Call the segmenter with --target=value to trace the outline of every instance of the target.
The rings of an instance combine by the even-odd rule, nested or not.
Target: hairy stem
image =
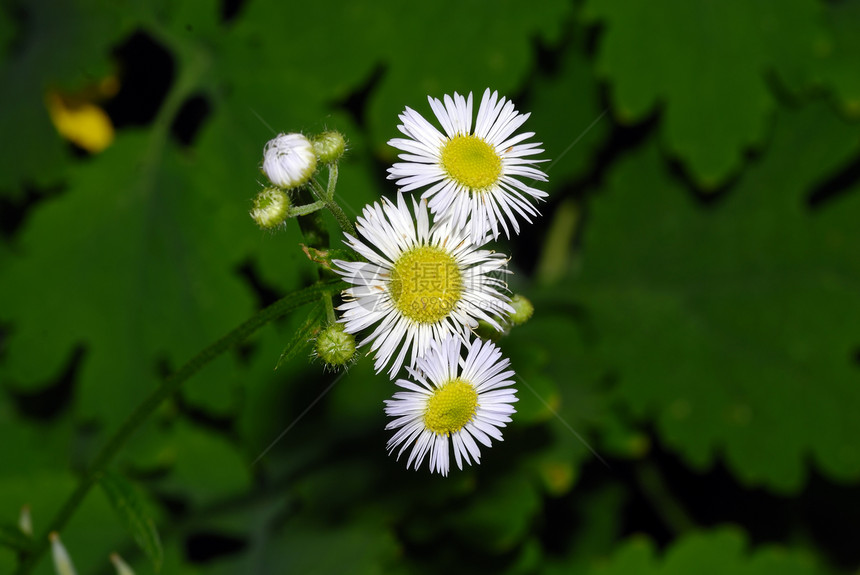
[[[174,394],[181,385],[214,359],[242,342],[261,327],[272,321],[281,317],[301,306],[318,300],[324,294],[329,294],[341,290],[345,285],[339,280],[327,280],[291,293],[260,311],[223,337],[204,349],[166,379],[142,402],[108,441],[95,458],[88,471],[77,487],[45,530],[44,536],[40,537],[32,551],[19,566],[17,574],[23,575],[31,572],[48,547],[48,533],[61,532],[94,485],[99,481],[106,468],[132,435],[156,410],[162,402]]]
[[[337,167],[333,165],[329,169],[329,182],[328,189],[324,190],[320,184],[313,179],[310,182],[311,191],[318,200],[325,202],[326,207],[334,217],[343,232],[347,233],[355,237],[357,234],[354,226],[340,206],[334,199],[334,190],[338,176]]]
[[[318,201],[313,203],[305,205],[293,207],[290,207],[288,214],[288,217],[304,216],[315,212],[323,208],[327,207],[325,202],[321,201]]]
[[[330,201],[334,201],[334,194],[338,178],[338,167],[336,163],[329,166],[329,179],[327,187],[326,195],[326,199]]]

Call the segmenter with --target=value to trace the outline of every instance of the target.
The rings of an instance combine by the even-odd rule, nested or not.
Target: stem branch
[[[329,294],[344,288],[341,280],[327,280],[291,293],[260,311],[233,330],[200,352],[178,370],[167,378],[135,410],[110,439],[95,458],[87,473],[39,539],[32,551],[19,566],[16,574],[23,575],[30,573],[48,546],[48,533],[61,532],[90,490],[99,480],[107,466],[133,434],[163,402],[178,390],[182,384],[215,358],[242,342],[261,327],[301,306],[318,300],[322,294]]]
[[[350,220],[339,205],[334,198],[334,191],[338,176],[338,172],[336,164],[329,167],[329,178],[328,189],[324,190],[320,184],[313,179],[310,180],[311,191],[318,200],[325,202],[325,206],[334,217],[343,232],[350,234],[354,237],[357,235],[354,226]]]
[[[302,216],[310,214],[319,210],[323,208],[327,207],[326,203],[322,201],[318,201],[313,203],[289,208],[288,217]]]

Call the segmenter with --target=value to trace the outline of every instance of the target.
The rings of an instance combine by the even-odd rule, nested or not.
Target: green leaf
[[[99,483],[113,508],[135,540],[152,562],[156,572],[160,571],[163,560],[163,551],[159,535],[154,522],[147,512],[142,498],[135,487],[126,479],[118,473],[106,470],[100,479]]]
[[[108,50],[127,31],[126,24],[119,9],[104,10],[109,4],[95,0],[79,0],[57,3],[50,0],[39,0],[22,4],[19,16],[26,21],[26,26],[18,26],[18,35],[0,65],[0,99],[4,104],[0,109],[0,122],[6,134],[14,134],[15,144],[4,146],[0,159],[0,195],[20,196],[25,184],[56,185],[68,163],[67,144],[61,140],[51,123],[45,103],[47,89],[79,90],[111,73],[108,63]],[[15,20],[4,3],[2,19],[11,22]]]
[[[540,74],[530,87],[534,94],[523,111],[532,115],[522,129],[535,132],[535,140],[542,142],[546,152],[542,157],[550,159],[542,167],[548,174],[550,188],[560,188],[562,183],[585,175],[593,166],[597,152],[605,142],[611,128],[611,120],[600,100],[599,88],[590,62],[585,53],[585,42],[586,34],[584,28],[574,26],[572,34],[576,37],[569,40],[565,49],[560,53],[558,67],[552,74]]]
[[[838,98],[839,104],[844,113],[854,119],[860,118],[860,76],[856,72],[858,59],[860,55],[860,37],[856,32],[860,23],[860,4],[853,2],[831,2],[824,5],[827,24],[832,36],[832,42],[821,47],[818,61],[814,71],[819,76],[818,80],[828,85]]]
[[[811,187],[856,158],[860,145],[857,128],[842,122],[823,104],[779,114],[769,151],[717,205],[702,206],[670,176],[655,146],[649,145],[625,159],[612,174],[606,190],[594,200],[584,240],[585,250],[581,273],[572,291],[582,300],[592,323],[601,358],[618,379],[615,394],[640,419],[655,419],[661,439],[682,454],[695,468],[707,468],[721,452],[731,470],[746,484],[767,486],[782,492],[796,492],[803,486],[808,457],[828,476],[844,481],[860,478],[860,454],[845,438],[860,436],[860,389],[856,384],[856,331],[846,319],[859,313],[860,248],[855,240],[860,208],[860,190],[856,189],[812,212],[806,207]]]
[[[821,573],[820,567],[816,566],[808,555],[799,551],[791,551],[773,547],[763,547],[750,554],[745,551],[745,537],[737,528],[723,528],[716,530],[688,535],[675,542],[662,558],[655,557],[654,546],[646,539],[639,537],[632,538],[616,552],[608,562],[590,569],[589,575],[685,575],[691,573],[721,575],[727,573],[742,575],[812,575]]]
[[[251,485],[251,473],[247,462],[242,458],[233,445],[221,436],[206,432],[202,429],[183,422],[178,422],[170,432],[164,436],[159,454],[161,460],[172,468],[169,476],[159,483],[160,487],[178,496],[186,497],[195,508],[231,494],[245,493]]]
[[[570,288],[566,285],[538,290],[528,294],[535,305],[535,315],[526,324],[512,328],[510,335],[500,341],[500,346],[510,358],[512,367],[515,371],[519,400],[516,405],[515,424],[526,424],[547,420],[555,445],[548,461],[576,466],[570,472],[570,482],[576,480],[578,465],[595,458],[590,449],[597,449],[591,438],[591,430],[601,427],[606,417],[605,392],[602,388],[603,366],[595,360],[595,351],[587,336],[588,329],[582,313],[569,304]],[[560,481],[555,488],[548,484],[551,490],[571,487]]]
[[[165,362],[174,369],[207,344],[230,330],[253,310],[248,289],[231,269],[239,263],[254,232],[239,210],[231,214],[228,189],[189,190],[179,156],[156,129],[148,135],[135,134],[118,138],[110,149],[75,171],[68,193],[42,205],[19,237],[16,256],[9,264],[0,293],[7,304],[0,313],[15,326],[8,344],[9,358],[0,369],[5,379],[21,389],[33,389],[49,383],[64,365],[75,345],[86,349],[79,373],[79,387],[75,397],[79,417],[100,419],[114,425],[128,414],[156,382],[156,364]],[[228,373],[210,372],[211,378],[228,377]],[[57,286],[62,286],[63,297],[57,297]]]
[[[432,113],[427,102],[427,95],[439,98],[456,90],[462,94],[472,91],[478,99],[487,86],[511,98],[528,78],[536,56],[533,44],[536,38],[549,44],[557,42],[572,15],[573,6],[570,2],[555,0],[543,2],[540,10],[524,10],[518,0],[501,0],[493,4],[492,17],[488,17],[487,5],[480,0],[468,0],[456,4],[457,17],[452,18],[451,6],[432,2],[407,5],[393,1],[386,6],[381,5],[365,14],[373,19],[364,27],[365,43],[386,65],[385,72],[369,105],[368,122],[373,147],[388,161],[394,160],[395,150],[384,143],[400,133],[396,131],[397,117],[408,106],[432,118]],[[351,19],[345,19],[346,30],[352,34],[363,28]],[[402,43],[402,38],[422,38],[421,42]]]
[[[511,366],[516,372],[515,382],[518,400],[515,405],[516,413],[514,417],[517,422],[527,425],[546,421],[552,418],[554,413],[558,410],[561,400],[557,383],[547,372],[547,364],[549,360],[549,354],[541,345],[537,345],[524,337],[511,336],[509,341],[502,340],[499,345],[511,362]]]
[[[766,71],[786,60],[784,52],[812,56],[816,42],[820,42],[820,8],[816,0],[788,0],[777,3],[760,0],[745,2],[678,2],[667,0],[632,5],[622,0],[590,0],[585,9],[589,19],[603,23],[606,29],[599,43],[598,71],[611,82],[611,95],[615,113],[624,122],[635,122],[652,113],[659,103],[663,108],[662,138],[668,152],[681,160],[699,185],[707,189],[717,188],[742,167],[745,153],[763,143],[775,100],[767,85]]]
[[[290,360],[303,350],[312,340],[319,331],[320,327],[320,319],[322,315],[322,305],[318,304],[313,306],[306,319],[296,330],[281,354],[275,367],[277,369]]]
[[[523,476],[512,473],[494,477],[481,486],[475,497],[468,499],[460,510],[452,512],[444,521],[459,538],[468,543],[483,549],[498,552],[509,551],[525,537],[541,503],[540,497],[535,485]]]
[[[233,556],[206,570],[206,574],[225,575],[237,573],[253,573],[257,575],[277,575],[285,573],[299,573],[313,575],[334,575],[346,572],[362,575],[375,575],[385,573],[402,573],[399,567],[403,560],[403,552],[390,527],[376,517],[358,517],[348,521],[326,522],[312,512],[290,513],[279,521],[284,521],[284,528],[275,533],[268,534],[255,540],[247,553]]]

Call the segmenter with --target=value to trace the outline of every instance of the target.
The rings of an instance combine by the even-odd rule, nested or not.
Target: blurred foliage
[[[431,3],[357,2],[12,0],[0,4],[0,234],[0,546],[0,573],[16,565],[14,523],[23,504],[30,505],[37,535],[57,512],[98,448],[163,377],[274,298],[314,281],[315,269],[298,246],[303,237],[294,222],[280,234],[261,233],[246,215],[258,186],[262,146],[275,132],[340,130],[350,141],[340,172],[339,200],[349,215],[395,189],[385,180],[398,114],[406,105],[428,114],[427,95],[495,89],[515,99],[546,151],[550,198],[538,223],[499,248],[512,254],[512,288],[534,301],[535,317],[498,341],[518,373],[518,415],[480,465],[442,478],[408,470],[386,454],[382,403],[394,390],[363,358],[345,374],[327,373],[303,351],[275,364],[311,309],[264,328],[242,347],[201,371],[125,447],[110,473],[136,488],[91,493],[61,536],[81,573],[109,573],[108,553],[118,550],[140,574],[154,571],[133,537],[110,506],[128,505],[132,530],[153,520],[164,544],[162,573],[433,573],[475,565],[502,573],[848,573],[860,568],[853,534],[860,519],[860,389],[858,383],[860,252],[856,229],[860,216],[860,2],[853,0],[634,2],[619,0]],[[102,152],[51,123],[51,103],[57,99],[113,123]]]

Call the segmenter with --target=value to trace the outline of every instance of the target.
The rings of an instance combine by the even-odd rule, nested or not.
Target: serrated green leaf
[[[513,97],[523,84],[536,57],[533,45],[535,37],[549,43],[557,42],[573,14],[573,5],[567,1],[554,0],[541,3],[541,10],[524,10],[517,0],[502,0],[492,5],[492,17],[488,17],[488,6],[479,0],[470,0],[456,4],[457,18],[451,18],[452,7],[441,3],[423,3],[410,5],[394,2],[384,9],[394,17],[391,24],[377,14],[377,29],[369,28],[368,33],[369,40],[383,56],[388,65],[370,104],[368,121],[372,145],[388,162],[394,159],[396,150],[384,144],[387,140],[400,134],[396,131],[397,117],[408,106],[424,114],[432,115],[427,102],[427,95],[439,98],[456,90],[462,94],[472,91],[479,97],[487,86],[508,97]],[[422,42],[401,43],[403,37],[422,38]]]
[[[531,116],[522,129],[535,132],[535,139],[542,142],[548,162],[542,166],[549,177],[549,187],[556,188],[572,179],[582,177],[593,165],[595,155],[610,132],[611,120],[600,100],[599,87],[590,62],[585,53],[585,32],[583,28],[575,27],[572,32],[575,37],[569,40],[566,48],[559,56],[558,69],[549,74],[541,74],[530,87],[534,94],[528,103]]]
[[[154,522],[147,512],[142,498],[135,487],[124,477],[113,471],[106,470],[100,478],[99,483],[108,500],[123,523],[134,539],[152,562],[156,573],[160,571],[163,560],[163,551],[160,538]]]
[[[80,417],[96,418],[115,426],[153,386],[157,363],[166,360],[174,369],[211,341],[223,335],[251,313],[252,305],[248,289],[232,271],[255,232],[250,226],[243,228],[242,211],[230,216],[224,208],[228,189],[189,190],[183,183],[181,160],[174,149],[159,152],[164,143],[157,131],[149,134],[121,137],[104,153],[75,172],[70,191],[45,205],[35,214],[18,242],[18,257],[9,263],[0,291],[6,303],[1,314],[16,327],[9,341],[9,358],[0,369],[6,380],[21,388],[36,388],[52,380],[76,344],[86,346],[76,401]],[[56,287],[62,285],[62,297],[56,297]],[[227,377],[219,372],[210,372],[210,377]]]
[[[673,544],[662,558],[655,557],[654,546],[646,539],[639,537],[632,538],[615,553],[609,562],[592,568],[588,575],[686,575],[692,573],[720,575],[727,573],[742,575],[780,575],[787,572],[793,575],[813,575],[821,572],[821,568],[816,565],[806,553],[773,547],[766,547],[747,553],[745,539],[741,531],[735,528],[723,528],[716,530],[686,535]]]
[[[844,480],[860,477],[860,454],[845,438],[860,436],[860,393],[856,384],[856,333],[844,319],[860,313],[857,300],[860,254],[855,238],[860,209],[860,195],[856,190],[811,214],[806,206],[811,187],[858,155],[860,136],[855,127],[843,123],[822,104],[780,114],[768,153],[718,205],[703,208],[669,176],[656,148],[650,145],[618,165],[605,192],[594,201],[586,234],[584,264],[573,291],[585,303],[604,362],[617,372],[617,395],[640,418],[655,418],[661,438],[699,469],[709,466],[721,451],[730,469],[746,484],[765,485],[782,492],[796,492],[804,483],[808,455],[827,475]]]
[[[681,159],[699,185],[707,189],[717,188],[742,167],[746,151],[763,143],[770,117],[775,107],[775,99],[768,88],[766,74],[769,69],[786,61],[785,52],[812,56],[816,42],[820,40],[820,8],[816,0],[793,0],[776,3],[764,1],[740,2],[676,2],[672,0],[634,4],[618,0],[590,0],[585,10],[590,19],[602,22],[606,29],[599,46],[598,69],[611,83],[614,112],[624,122],[640,121],[660,104],[663,109],[662,136],[669,153]]]

